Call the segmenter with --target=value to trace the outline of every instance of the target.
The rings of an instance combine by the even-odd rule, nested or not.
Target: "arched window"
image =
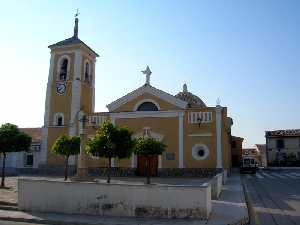
[[[68,59],[64,58],[61,63],[59,73],[59,80],[61,80],[65,81],[67,79],[68,63]]]
[[[90,71],[89,64],[87,61],[85,65],[84,79],[85,81],[89,81]]]
[[[57,113],[54,115],[54,119],[53,124],[55,126],[63,126],[64,124],[64,117],[63,113]]]
[[[137,111],[158,111],[158,108],[154,103],[150,102],[144,102],[138,106]]]

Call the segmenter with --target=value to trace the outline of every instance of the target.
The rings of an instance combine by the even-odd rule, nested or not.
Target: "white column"
[[[159,155],[158,158],[158,167],[159,169],[162,168],[162,155]]]
[[[70,124],[69,131],[69,135],[72,136],[77,134],[78,133],[76,127],[78,118],[78,112],[80,111],[81,103],[81,73],[82,55],[80,50],[76,50],[75,53],[74,67],[74,71],[72,83],[72,91],[71,108],[69,126]],[[71,155],[70,160],[70,165],[74,165],[75,163],[75,157]]]
[[[50,61],[50,65],[49,70],[47,87],[45,105],[44,124],[43,128],[42,129],[42,135],[41,152],[40,156],[41,154],[40,160],[41,164],[45,164],[47,163],[48,143],[48,130],[49,122],[51,98],[51,94],[53,85],[54,67],[54,61],[55,55],[53,52],[51,55]]]
[[[179,129],[178,127],[179,131],[179,158],[178,167],[180,168],[184,168],[184,149],[183,132],[183,128],[184,130],[183,125],[184,125],[183,123],[183,119],[184,113],[182,112],[180,113],[179,114]]]
[[[223,164],[222,149],[222,107],[219,105],[217,105],[215,110],[216,112],[216,137],[217,155],[217,163],[216,167],[219,168],[223,168]]]
[[[96,60],[97,59],[93,60],[92,66],[93,70],[92,68],[92,75],[93,73],[92,77],[93,81],[92,79],[92,90],[93,88],[92,93],[92,112],[95,112],[95,78],[96,80],[95,73],[95,68]]]
[[[137,155],[133,154],[131,158],[131,168],[136,168],[137,166]]]

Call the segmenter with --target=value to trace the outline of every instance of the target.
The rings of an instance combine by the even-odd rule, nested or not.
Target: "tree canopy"
[[[19,130],[17,126],[13,124],[7,123],[3,124],[0,128],[0,152],[4,153],[13,152],[23,151],[27,151],[30,149],[32,138],[27,134]]]
[[[146,155],[144,156],[151,155],[160,155],[165,151],[166,147],[167,146],[163,143],[152,138],[146,138],[140,137],[142,138],[137,139],[135,143],[134,153],[137,155]]]
[[[116,126],[109,122],[104,122],[100,129],[96,133],[94,137],[89,139],[86,146],[86,152],[94,156],[108,158],[117,158],[121,159],[124,158],[128,158],[131,156],[134,144],[134,143],[131,137],[132,132],[125,127],[120,127]]]
[[[118,159],[128,158],[132,155],[134,144],[134,142],[131,137],[132,133],[128,128],[116,126],[110,122],[106,120],[102,125],[96,133],[94,137],[88,140],[86,146],[86,152],[94,156],[108,158],[109,161],[108,164],[107,183],[110,183],[111,158],[115,158],[120,158]]]
[[[57,154],[61,155],[65,157],[65,164],[64,177],[66,181],[68,177],[68,160],[71,155],[76,155],[80,153],[80,137],[78,136],[72,136],[72,137],[65,135],[60,135],[56,140],[52,148],[52,151]]]
[[[32,139],[29,135],[19,130],[17,126],[13,124],[8,123],[4,124],[0,127],[0,153],[4,154],[3,155],[2,172],[1,186],[4,187],[5,183],[5,164],[6,154],[10,152],[28,151],[29,150],[31,145]]]
[[[78,136],[74,136],[70,137],[66,135],[60,135],[62,136],[58,137],[54,144],[52,148],[52,151],[57,154],[67,157],[71,156],[72,155],[76,155],[80,153],[80,137]]]

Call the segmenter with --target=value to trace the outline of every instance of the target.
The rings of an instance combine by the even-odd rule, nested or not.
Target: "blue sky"
[[[179,92],[182,88],[182,84],[186,82],[189,90],[200,97],[210,106],[214,106],[219,96],[221,104],[228,107],[228,112],[234,121],[232,133],[245,138],[245,146],[251,146],[256,143],[264,143],[264,130],[300,128],[300,106],[299,102],[300,92],[300,71],[299,67],[300,53],[300,13],[300,2],[296,0],[280,1],[262,0],[242,1],[221,0],[193,1],[158,0],[148,1],[139,0],[133,1],[9,1],[1,1],[0,31],[0,100],[1,104],[0,117],[0,124],[7,122],[15,123],[21,127],[37,127],[43,124],[44,105],[50,57],[48,45],[72,36],[76,8],[80,9],[79,37],[99,54],[96,67],[96,111],[106,111],[106,105],[143,84],[145,77],[139,72],[148,64],[152,71],[151,84],[172,94]]]

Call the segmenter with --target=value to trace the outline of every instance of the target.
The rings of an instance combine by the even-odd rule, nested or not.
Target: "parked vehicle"
[[[240,173],[250,173],[255,174],[257,169],[258,169],[258,165],[255,159],[251,157],[244,157],[242,160],[240,167]]]

